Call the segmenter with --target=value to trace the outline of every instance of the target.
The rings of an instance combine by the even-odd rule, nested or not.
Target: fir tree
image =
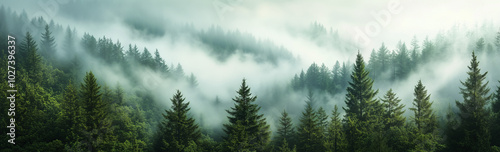
[[[99,141],[101,129],[105,127],[104,124],[108,109],[104,109],[108,106],[101,100],[102,93],[101,95],[100,90],[101,86],[97,82],[96,78],[92,72],[87,72],[84,81],[81,85],[80,92],[84,111],[85,121],[85,134],[87,146],[88,150],[93,151],[99,146],[97,140]]]
[[[416,146],[414,150],[419,151],[436,151],[439,146],[437,142],[438,140],[436,136],[437,122],[437,118],[431,107],[434,102],[430,102],[430,95],[427,95],[427,91],[420,80],[419,80],[417,85],[415,86],[414,93],[415,99],[414,97],[413,103],[414,107],[409,109],[414,112],[414,117],[412,117],[413,121],[417,127],[415,135],[415,144]]]
[[[224,131],[227,136],[225,137],[224,144],[228,147],[235,146],[234,143],[240,143],[245,145],[243,149],[235,147],[230,148],[231,151],[240,150],[258,151],[262,151],[268,143],[270,136],[269,130],[269,126],[266,122],[263,114],[259,114],[260,107],[253,103],[258,98],[250,93],[250,89],[247,85],[245,79],[243,79],[240,89],[237,91],[238,95],[232,100],[236,103],[230,110],[226,110],[228,113],[229,124],[224,124]]]
[[[491,129],[492,137],[500,137],[500,86],[498,86],[494,97],[493,96],[492,109],[492,120]],[[500,148],[500,139],[496,138],[491,138],[491,145],[499,146]]]
[[[320,127],[320,123],[317,114],[314,109],[312,105],[314,101],[314,98],[312,93],[310,92],[307,97],[306,106],[302,115],[300,119],[300,123],[298,127],[297,133],[298,139],[298,149],[296,149],[300,152],[317,151],[325,151],[323,150],[322,139],[322,133]]]
[[[346,147],[345,137],[342,128],[342,120],[339,113],[337,105],[336,106],[335,104],[333,112],[332,110],[332,115],[330,123],[328,127],[328,133],[326,139],[325,146],[327,151],[334,152],[338,152],[345,151]]]
[[[20,65],[20,67],[26,70],[28,76],[30,81],[29,82],[34,84],[36,83],[40,83],[42,79],[41,76],[42,76],[41,67],[41,58],[37,52],[38,49],[35,41],[29,32],[27,32],[25,38],[24,42],[22,43],[20,47],[21,47],[19,55],[15,56],[20,58],[19,59],[15,61],[19,61]]]
[[[185,103],[182,93],[178,89],[171,99],[172,105],[171,109],[166,110],[166,114],[162,114],[165,120],[162,122],[163,128],[163,133],[165,138],[163,140],[164,144],[163,147],[165,151],[179,152],[184,151],[186,147],[188,147],[190,142],[193,141],[196,143],[198,143],[201,136],[201,133],[194,119],[188,116],[189,109],[189,102]]]
[[[363,57],[358,53],[355,65],[354,64],[354,69],[351,75],[352,80],[349,84],[347,91],[345,103],[346,103],[346,107],[342,108],[346,111],[346,117],[356,117],[359,121],[364,121],[368,120],[369,116],[369,110],[368,108],[376,102],[376,99],[373,97],[379,92],[372,89],[373,81],[370,77],[368,77],[369,72],[365,70],[365,66],[364,64]]]
[[[393,150],[398,151],[407,150],[406,144],[408,146],[408,138],[405,131],[406,131],[404,127],[406,119],[402,114],[406,111],[404,109],[404,105],[400,104],[401,100],[397,97],[395,93],[390,89],[384,96],[381,100],[384,107],[384,115],[383,113],[384,127],[383,131],[387,139],[387,146]]]
[[[56,52],[55,49],[56,45],[55,44],[55,38],[51,35],[52,33],[49,28],[49,24],[45,26],[45,31],[42,35],[41,48],[41,55],[46,59],[51,62],[53,61],[53,58]]]
[[[360,53],[358,53],[354,67],[354,69],[351,75],[351,82],[349,82],[349,86],[347,89],[346,100],[345,98],[346,107],[342,107],[346,112],[346,116],[344,120],[347,124],[346,133],[346,138],[348,142],[348,151],[357,151],[362,150],[359,148],[368,148],[367,133],[375,131],[374,129],[380,128],[374,125],[375,123],[379,123],[381,118],[377,117],[377,113],[381,114],[380,113],[381,107],[379,102],[373,97],[379,92],[372,89],[373,81],[369,76],[369,72],[365,70],[365,64],[362,57]]]
[[[456,101],[456,104],[459,109],[460,127],[460,131],[465,135],[463,139],[461,139],[460,145],[462,150],[469,151],[490,151],[490,134],[488,128],[489,111],[485,108],[492,97],[489,93],[488,82],[484,82],[488,72],[482,73],[479,68],[479,62],[474,52],[472,54],[472,59],[469,67],[468,65],[469,72],[467,72],[468,76],[469,76],[465,82],[460,81],[464,88],[460,88],[460,93],[463,97],[463,102]]]
[[[280,120],[279,121],[279,125],[277,131],[277,136],[275,137],[276,145],[276,146],[280,146],[283,147],[285,143],[283,142],[285,141],[289,142],[293,141],[293,137],[295,133],[295,131],[293,127],[292,119],[289,117],[288,113],[284,110],[281,114]],[[286,148],[290,149],[293,144],[292,145],[288,145],[288,143]]]
[[[72,142],[77,142],[83,137],[81,131],[83,129],[84,125],[84,119],[83,110],[81,105],[78,99],[78,93],[76,87],[74,87],[71,81],[70,81],[67,86],[65,91],[63,101],[60,106],[61,106],[61,114],[60,118],[63,131],[66,137],[63,141]]]
[[[391,127],[401,127],[405,124],[406,118],[402,115],[405,111],[404,109],[403,111],[404,105],[400,104],[401,101],[392,90],[391,88],[384,96],[383,100],[382,98],[381,100],[383,104],[385,110],[384,115],[384,120],[386,129],[388,129]]]

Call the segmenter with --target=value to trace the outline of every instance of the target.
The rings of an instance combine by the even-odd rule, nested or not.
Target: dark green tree
[[[243,79],[240,89],[237,91],[238,95],[232,100],[236,103],[230,110],[226,110],[228,113],[229,124],[224,124],[224,131],[226,135],[224,139],[224,145],[229,148],[230,151],[243,151],[247,150],[252,151],[263,151],[267,145],[269,141],[270,136],[269,127],[266,122],[263,114],[259,114],[260,106],[254,103],[257,98],[250,93],[250,89],[247,85],[245,79]],[[235,145],[235,143],[243,144],[245,145]]]
[[[286,149],[287,148],[292,150],[293,144],[289,145],[290,142],[293,143],[292,141],[294,140],[295,130],[293,126],[292,120],[289,116],[287,112],[284,110],[281,114],[281,116],[279,120],[279,125],[277,131],[277,135],[275,138],[276,146],[283,147],[285,143],[284,144],[285,140],[287,143],[288,141]]]
[[[386,94],[385,94],[383,99],[381,99],[385,111],[383,115],[384,119],[385,125],[386,130],[392,127],[400,127],[404,126],[406,119],[402,114],[406,111],[404,109],[403,111],[404,105],[400,104],[401,101],[392,90],[391,88]]]
[[[65,139],[61,139],[67,144],[72,144],[79,141],[83,138],[82,130],[84,129],[84,122],[85,122],[84,118],[82,105],[80,104],[76,87],[75,88],[70,80],[67,86],[65,91],[63,100],[60,105],[61,111],[59,118],[60,119],[61,127],[63,130],[63,134],[65,135]]]
[[[314,98],[312,92],[310,92],[307,97],[306,104],[306,106],[302,115],[300,119],[300,123],[297,129],[298,143],[297,145],[298,147],[297,151],[301,152],[320,151],[324,151],[323,143],[322,138],[323,138],[322,133],[323,135],[320,125],[321,125],[319,121],[318,116],[316,112],[313,107]]]
[[[435,151],[439,148],[438,139],[436,135],[437,129],[437,118],[431,106],[434,103],[430,101],[430,95],[427,94],[427,91],[420,80],[419,80],[417,85],[415,86],[414,93],[413,108],[409,109],[414,112],[414,117],[412,117],[413,121],[416,126],[416,131],[414,141],[414,143],[416,146],[414,150],[419,151]]]
[[[478,66],[479,66],[479,62],[474,52],[472,54],[472,59],[469,67],[468,65],[469,72],[467,72],[468,76],[467,81],[461,83],[464,87],[460,89],[460,93],[463,97],[463,102],[456,101],[456,104],[459,109],[460,128],[458,129],[464,134],[464,138],[460,139],[460,148],[465,151],[490,151],[490,138],[489,127],[488,123],[490,114],[489,110],[486,107],[489,101],[492,97],[489,93],[488,82],[484,82],[488,72],[482,73]]]
[[[80,93],[84,111],[85,123],[85,132],[84,136],[87,147],[89,151],[96,151],[99,146],[98,140],[101,140],[103,131],[107,126],[105,126],[105,119],[108,113],[107,105],[101,99],[102,94],[100,92],[101,86],[97,82],[97,80],[91,71],[87,72],[83,82],[81,85]]]
[[[325,142],[326,151],[335,152],[341,152],[346,151],[346,148],[347,144],[345,140],[345,135],[342,129],[342,119],[338,110],[337,104],[336,106],[335,104],[333,112],[332,110],[332,115],[330,123],[328,127],[328,133]]]
[[[349,82],[349,87],[347,88],[346,101],[345,99],[346,107],[342,108],[346,111],[346,117],[356,117],[360,121],[364,121],[368,120],[369,116],[369,107],[373,105],[376,101],[375,96],[378,92],[378,90],[372,90],[373,80],[368,76],[369,72],[365,70],[365,64],[362,56],[358,53],[354,67],[351,77],[352,81]]]
[[[41,82],[42,77],[42,73],[41,68],[42,70],[41,58],[37,52],[38,50],[37,45],[35,41],[29,32],[27,32],[24,40],[20,47],[19,55],[15,56],[19,58],[15,61],[19,62],[21,68],[25,69],[29,78],[29,82],[32,83],[37,83]]]
[[[380,113],[381,107],[379,102],[375,98],[375,96],[378,92],[378,90],[372,90],[373,80],[368,76],[369,72],[365,70],[365,64],[363,58],[360,53],[358,53],[352,74],[351,75],[351,80],[347,89],[346,100],[345,98],[346,107],[342,107],[346,112],[345,121],[347,125],[346,132],[346,137],[348,144],[348,151],[359,151],[363,148],[367,148],[369,143],[367,140],[367,132],[373,132],[375,128],[371,123],[376,122],[381,118],[376,117],[377,113],[381,114]]]
[[[199,128],[194,119],[188,116],[190,108],[189,107],[189,102],[185,103],[185,99],[182,94],[178,89],[177,91],[170,100],[171,100],[172,104],[171,109],[166,110],[166,114],[162,114],[165,120],[162,123],[163,126],[161,131],[164,137],[163,142],[162,150],[166,151],[177,152],[182,152],[188,147],[190,142],[193,141],[197,144],[199,142],[201,135]]]
[[[492,137],[500,137],[500,86],[497,86],[497,89],[495,94],[494,95],[492,105],[492,123],[491,125],[490,123],[492,136],[491,141],[491,145],[497,146],[500,147],[500,139]]]
[[[385,97],[381,99],[384,109],[384,115],[383,113],[384,127],[383,132],[387,138],[387,143],[388,147],[395,151],[404,151],[409,149],[408,143],[408,137],[406,129],[404,126],[407,119],[403,115],[404,111],[404,105],[400,104],[401,101],[391,89],[383,96]]]

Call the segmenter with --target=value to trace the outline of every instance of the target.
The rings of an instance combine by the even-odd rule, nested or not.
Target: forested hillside
[[[361,54],[371,50],[356,50],[351,42],[339,36],[338,31],[330,30],[316,22],[294,36],[304,37],[317,46],[337,49],[356,57],[345,61],[337,61],[332,65],[313,62],[307,69],[292,72],[298,74],[275,76],[288,82],[284,84],[260,82],[267,87],[255,86],[260,80],[236,76],[218,71],[208,71],[236,78],[238,83],[227,85],[200,87],[202,74],[197,75],[195,70],[182,68],[183,62],[173,62],[178,56],[161,55],[163,50],[135,44],[122,44],[117,37],[95,37],[91,31],[84,31],[36,16],[28,16],[26,12],[21,13],[2,6],[0,10],[0,74],[7,81],[9,66],[15,66],[16,102],[0,102],[0,126],[15,125],[15,136],[10,136],[10,128],[3,128],[0,145],[0,151],[176,151],[227,151],[290,152],[391,151],[500,151],[500,73],[498,69],[500,53],[500,32],[498,26],[488,25],[467,30],[455,27],[432,38],[427,37],[420,42],[416,36],[408,43],[401,41],[395,46],[386,46],[384,42],[377,48],[372,49],[369,57]],[[181,34],[167,30],[159,33],[176,37],[188,37],[218,64],[251,61],[269,72],[284,66],[297,66],[302,60],[291,51],[270,39],[256,37],[250,33],[214,26],[204,29],[186,25],[176,31],[186,31]],[[3,99],[11,99],[11,82],[2,81],[0,94]],[[15,54],[9,50],[10,35],[15,38]],[[447,70],[460,65],[458,75],[450,75]],[[230,97],[211,92],[214,90],[229,90]],[[15,123],[11,119],[11,105],[15,104]],[[229,71],[235,73],[250,70],[242,66],[239,71]],[[198,61],[197,66],[203,67],[205,63]],[[15,64],[9,62],[13,53]],[[140,24],[130,21],[138,29]],[[146,31],[157,35],[159,31]],[[216,78],[204,78],[208,81]]]

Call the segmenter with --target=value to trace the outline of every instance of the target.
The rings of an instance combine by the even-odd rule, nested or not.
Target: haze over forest
[[[482,83],[491,90],[484,94],[493,96],[485,100],[484,108],[488,115],[488,151],[499,150],[495,126],[498,109],[491,105],[497,102],[497,89],[500,84],[500,19],[500,2],[493,0],[481,0],[476,2],[444,0],[439,3],[430,0],[354,1],[287,1],[279,0],[263,1],[233,0],[141,1],[123,0],[95,1],[68,0],[64,1],[2,1],[0,11],[1,50],[7,48],[5,35],[15,36],[19,67],[17,80],[22,94],[18,102],[19,114],[18,140],[23,146],[0,143],[5,150],[20,151],[63,149],[67,151],[171,151],[172,145],[161,147],[160,127],[167,110],[174,106],[172,101],[179,90],[191,108],[187,113],[199,127],[202,139],[188,144],[175,147],[184,151],[228,151],[227,123],[236,131],[239,125],[228,119],[230,109],[236,106],[242,83],[246,83],[257,100],[251,104],[258,105],[263,122],[259,131],[268,129],[269,135],[264,135],[259,147],[249,139],[249,150],[262,151],[286,151],[280,147],[305,151],[356,151],[366,143],[383,151],[419,150],[432,151],[453,151],[454,142],[447,137],[456,133],[447,132],[451,125],[450,112],[461,116],[456,101],[463,102],[462,83],[468,80],[473,51],[475,52],[481,73],[488,72]],[[366,141],[354,147],[350,138],[343,140],[340,150],[326,142],[318,145],[301,146],[301,141],[288,141],[290,145],[282,146],[280,121],[284,110],[288,113],[294,128],[298,133],[310,103],[319,125],[320,111],[326,112],[328,124],[320,138],[330,141],[330,130],[334,123],[332,112],[338,106],[339,131],[348,136],[351,115],[348,111],[349,88],[360,62],[373,81],[373,91],[378,92],[366,101],[381,102],[390,88],[400,101],[404,125],[398,126],[408,132],[395,135],[409,138],[404,148],[388,145],[392,139],[383,139],[384,143],[374,143],[371,132],[377,129],[367,129]],[[91,72],[100,87],[102,102],[109,100],[108,117],[104,117],[112,131],[103,131],[110,134],[105,136],[96,135],[95,142],[86,143],[85,133],[77,137],[70,136],[66,120],[65,107],[71,107],[67,100],[69,86],[74,85],[76,106],[84,99],[83,87]],[[429,96],[436,122],[435,130],[421,136],[412,134],[414,111],[415,88],[420,80]],[[40,60],[35,66],[28,60],[30,43],[25,42],[28,33],[33,37]],[[9,126],[7,116],[7,103],[2,103],[2,125]],[[35,118],[26,118],[30,114],[28,106],[36,107],[42,114]],[[44,132],[44,138],[28,137],[28,132]],[[413,142],[412,138],[436,142],[432,144]],[[1,55],[2,65],[7,63],[7,53]],[[31,120],[47,120],[42,123],[25,123]],[[22,99],[42,104],[23,103]],[[469,150],[479,150],[460,143]],[[1,73],[6,75],[7,68],[2,68]],[[21,141],[34,141],[31,145]],[[99,142],[106,139],[113,142]]]

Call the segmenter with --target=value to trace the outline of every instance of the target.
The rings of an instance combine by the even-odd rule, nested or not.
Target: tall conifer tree
[[[461,83],[464,87],[460,89],[460,93],[463,97],[463,102],[457,101],[456,100],[456,104],[459,109],[459,118],[461,123],[459,130],[464,134],[464,138],[459,142],[462,150],[469,151],[490,151],[490,137],[488,121],[490,114],[486,107],[489,101],[492,97],[489,93],[488,82],[484,82],[486,78],[488,72],[482,73],[478,66],[479,66],[479,62],[474,52],[472,54],[472,59],[469,67],[468,65],[469,72],[467,72],[468,77],[466,81]]]

